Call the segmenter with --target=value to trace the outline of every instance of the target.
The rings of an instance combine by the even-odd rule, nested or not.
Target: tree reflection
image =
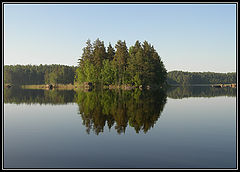
[[[236,95],[236,88],[228,88],[230,87],[222,88],[217,88],[206,86],[187,86],[183,87],[179,86],[181,87],[170,87],[167,91],[167,96],[174,99],[179,99],[187,97],[211,97],[222,96],[226,96],[235,97]]]
[[[119,90],[117,91],[106,90],[87,92],[78,91],[76,95],[76,100],[79,107],[79,112],[82,118],[83,123],[86,127],[86,130],[88,134],[93,131],[98,135],[99,133],[104,132],[104,128],[107,123],[109,130],[113,127],[115,123],[115,129],[119,134],[124,133],[128,124],[135,129],[138,134],[141,130],[145,133],[151,129],[159,118],[162,111],[166,102],[166,94],[163,90],[147,91],[141,91],[137,89],[136,90],[126,91]]]
[[[148,90],[142,91],[138,89],[130,90],[101,90],[88,92],[68,90],[44,90],[22,89],[12,87],[14,88],[4,88],[4,103],[14,103],[18,104],[22,103],[31,104],[35,103],[42,104],[63,104],[77,102],[79,108],[79,112],[86,128],[87,133],[94,132],[98,135],[99,133],[104,132],[105,124],[109,129],[109,130],[113,128],[120,134],[125,132],[128,125],[135,129],[136,133],[142,132],[146,133],[152,128],[162,113],[166,100],[167,96],[171,98],[198,97],[228,96],[236,96],[236,88],[223,88],[201,87],[172,87],[167,90],[167,92],[161,89],[157,90]]]
[[[72,90],[51,90],[31,89],[23,89],[16,87],[12,87],[14,88],[4,88],[4,103],[12,103],[19,104],[23,103],[30,104],[36,104],[34,103],[41,104],[64,104],[74,102],[74,96],[75,92]]]

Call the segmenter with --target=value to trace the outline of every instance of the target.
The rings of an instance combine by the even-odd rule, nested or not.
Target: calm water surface
[[[4,168],[236,168],[236,89],[230,88],[186,87],[175,87],[165,91],[161,90],[155,91],[93,91],[89,92],[62,90],[64,91],[50,90],[26,90],[10,88],[4,90]]]

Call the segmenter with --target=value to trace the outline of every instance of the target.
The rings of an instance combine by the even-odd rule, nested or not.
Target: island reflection
[[[115,123],[115,128],[118,134],[124,133],[128,125],[134,128],[137,134],[141,131],[145,133],[152,128],[160,116],[166,103],[167,97],[166,92],[162,90],[148,91],[141,91],[137,89],[136,90],[126,91],[118,91],[104,90],[100,91],[84,92],[80,91],[76,93],[77,98],[76,98],[79,109],[79,113],[82,117],[83,123],[86,127],[86,132],[90,133],[91,130],[98,134],[104,131],[104,127],[106,124],[110,130]]]

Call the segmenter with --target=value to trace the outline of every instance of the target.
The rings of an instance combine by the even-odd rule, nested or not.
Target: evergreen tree
[[[113,61],[114,66],[117,68],[117,80],[119,85],[125,83],[125,77],[126,73],[125,75],[127,64],[127,60],[129,57],[128,49],[127,48],[126,43],[124,40],[123,42],[119,40],[115,46],[116,50],[116,51]]]
[[[103,61],[103,66],[101,70],[101,75],[102,83],[109,85],[113,83],[114,83],[115,78],[116,68],[113,67],[112,62],[113,61],[110,61],[107,59]]]
[[[115,55],[115,49],[111,46],[110,42],[109,45],[107,49],[107,59],[111,61],[112,61]]]
[[[138,86],[139,85],[163,84],[164,84],[164,79],[166,74],[166,70],[160,58],[153,47],[146,41],[145,40],[142,46],[139,41],[136,41],[135,45],[131,47],[129,51],[130,57],[128,61],[128,66],[127,71],[128,75],[131,80],[131,82]]]
[[[87,46],[83,48],[83,52],[82,57],[80,61],[82,60],[83,61],[90,60],[92,63],[93,59],[93,49],[90,39],[88,39],[86,43]]]
[[[99,81],[98,78],[98,76],[101,74],[97,74],[100,72],[98,72],[96,66],[95,68],[94,64],[92,64],[90,60],[86,60],[88,61],[85,61],[84,68],[84,75],[86,78],[86,80],[87,82],[91,82],[95,83]]]
[[[152,46],[146,41],[144,41],[143,46],[143,48],[145,60],[148,65],[145,65],[146,69],[144,70],[147,72],[145,77],[146,79],[146,83],[153,83],[159,85],[160,85],[164,84],[166,79],[167,73],[167,72],[163,63],[160,57],[156,51],[153,46]]]
[[[107,55],[106,50],[104,44],[104,42],[99,40],[99,38],[97,38],[95,42],[93,44],[93,64],[94,64],[96,68],[101,69],[102,65],[102,61],[105,59],[107,59]]]

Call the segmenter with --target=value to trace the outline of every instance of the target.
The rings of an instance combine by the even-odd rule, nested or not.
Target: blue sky
[[[154,46],[164,63],[168,71],[176,70],[191,71],[233,72],[236,71],[236,4],[14,4],[4,4],[4,64],[8,65],[11,64],[53,64],[76,65],[78,60],[82,54],[82,50],[86,42],[89,38],[92,42],[98,38],[104,41],[106,48],[110,41],[113,46],[119,40],[125,40],[128,47],[134,44],[137,39],[141,42],[146,40]]]

